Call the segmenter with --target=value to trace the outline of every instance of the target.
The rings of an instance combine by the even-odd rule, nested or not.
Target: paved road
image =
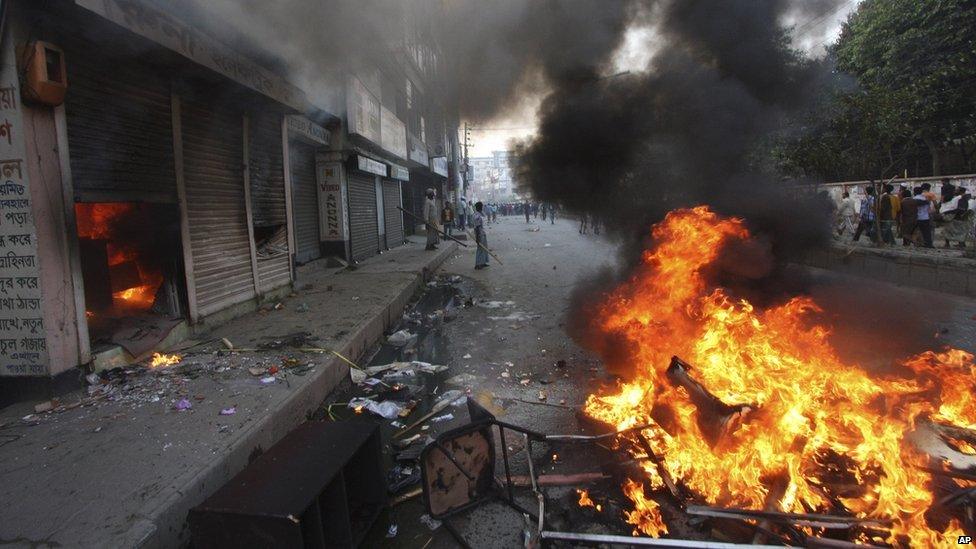
[[[577,433],[581,429],[573,408],[583,403],[586,395],[604,384],[612,384],[595,358],[578,347],[566,333],[572,292],[579,281],[615,263],[615,246],[598,236],[578,234],[576,223],[560,219],[553,225],[512,215],[489,227],[489,245],[505,264],[492,263],[488,270],[474,271],[474,248],[462,249],[441,268],[447,276],[462,275],[461,291],[476,305],[462,309],[456,319],[439,328],[436,360],[452,365],[439,390],[468,386],[480,402],[489,403],[494,413],[504,421],[548,433]],[[853,358],[874,358],[900,353],[910,344],[947,342],[971,350],[976,349],[976,302],[945,297],[929,292],[868,284],[821,271],[809,276],[815,297],[848,314],[835,317],[842,333],[847,327],[872,325],[876,332],[889,334],[891,343],[838,336],[839,346]],[[521,547],[522,516],[501,505],[493,504],[475,510],[455,523],[473,547]],[[433,532],[419,521],[424,506],[419,499],[399,506],[378,528],[384,531],[391,522],[398,524],[398,534],[393,540],[371,539],[392,547],[456,547],[453,537],[442,527]],[[549,489],[548,500],[561,527],[577,531],[628,534],[630,529],[608,517],[622,514],[609,500],[601,516],[576,508],[576,495],[569,489]],[[535,450],[536,463],[545,463],[544,472],[576,472],[596,469],[594,454],[555,447]],[[521,442],[508,440],[519,475],[525,473],[525,455]],[[433,426],[431,434],[464,424],[468,417],[461,411],[453,421]],[[919,341],[901,343],[906,329]],[[880,300],[892,307],[867,306]],[[539,404],[541,391],[548,405]]]

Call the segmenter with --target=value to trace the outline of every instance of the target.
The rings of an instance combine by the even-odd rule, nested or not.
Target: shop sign
[[[312,144],[318,145],[329,146],[330,132],[302,115],[289,115],[286,117],[288,130],[303,140]]]
[[[146,38],[218,73],[285,105],[302,111],[306,110],[307,102],[304,93],[281,77],[263,68],[179,18],[153,7],[143,0],[76,0],[77,4],[128,30]]]
[[[426,144],[416,136],[410,135],[409,138],[409,159],[424,166],[429,166],[429,158]]]
[[[380,135],[382,148],[395,155],[401,158],[407,158],[407,151],[406,128],[403,122],[398,119],[389,109],[381,106],[381,130]]]
[[[381,144],[381,106],[379,100],[373,96],[358,78],[352,77],[349,81],[347,89],[347,121],[349,133],[358,135],[376,144]]]
[[[390,178],[397,179],[403,181],[409,181],[409,171],[407,168],[393,164],[390,164]]]
[[[320,241],[335,242],[341,242],[347,240],[346,221],[348,217],[348,211],[343,173],[343,165],[339,162],[319,162],[317,166],[317,176],[320,210]]]
[[[436,174],[446,177],[449,175],[447,158],[443,156],[431,158],[431,170]]]
[[[357,155],[357,166],[359,170],[381,176],[387,176],[387,166],[386,164],[361,155]]]

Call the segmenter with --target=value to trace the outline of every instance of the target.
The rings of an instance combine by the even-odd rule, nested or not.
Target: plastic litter
[[[417,334],[413,334],[406,330],[400,330],[388,336],[387,341],[391,346],[402,347],[407,345],[417,339]]]
[[[183,411],[188,410],[192,408],[192,404],[187,398],[182,398],[174,404],[174,409],[179,411]]]
[[[441,526],[442,522],[435,519],[433,519],[429,514],[425,514],[420,517],[420,522],[426,526],[432,531],[437,529]]]
[[[386,538],[393,538],[397,536],[398,530],[398,525],[396,524],[391,524],[388,529],[387,533],[386,534]]]
[[[232,415],[236,414],[236,407],[228,407],[230,408],[225,408],[220,411],[219,415],[225,416]]]
[[[449,413],[444,415],[431,418],[430,422],[434,423],[438,423],[444,421],[448,421],[454,419],[454,415],[451,413]]]
[[[377,402],[369,399],[357,398],[350,401],[348,405],[352,410],[360,407],[386,419],[396,419],[404,406],[396,402],[392,401]]]

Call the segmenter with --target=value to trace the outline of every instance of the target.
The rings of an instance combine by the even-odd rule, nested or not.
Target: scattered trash
[[[401,404],[394,401],[377,402],[371,399],[359,398],[355,398],[348,403],[348,407],[354,409],[365,409],[373,413],[386,419],[396,419],[403,408]]]
[[[488,320],[499,321],[505,321],[524,322],[534,320],[541,318],[541,315],[533,313],[527,313],[519,311],[505,316],[488,316]]]
[[[305,302],[302,303],[296,307],[296,312],[302,313],[307,312],[311,309],[310,308]]]
[[[466,359],[471,359],[472,357],[472,355],[470,354],[466,354],[461,358]]]
[[[263,368],[251,367],[253,368],[248,368],[248,372],[253,376],[262,376],[267,372],[267,368]]]
[[[272,375],[276,375],[280,370],[277,366],[272,366],[268,368],[268,374]]]
[[[387,533],[386,534],[386,538],[393,538],[397,536],[398,530],[398,525],[396,524],[391,524],[388,529]]]
[[[221,338],[222,343],[225,348],[230,350],[234,349],[234,345],[233,344],[229,339],[225,338]]]
[[[86,381],[91,385],[98,385],[101,381],[99,376],[96,372],[91,374],[86,375]]]
[[[94,428],[93,432],[96,433],[100,432],[102,429],[102,427],[101,426]]]
[[[546,401],[547,399],[547,394],[543,391],[540,390],[538,394],[538,400],[541,401]]]
[[[510,373],[507,371],[505,371],[501,373],[501,377],[504,378],[508,378],[510,377]]]
[[[529,378],[525,378],[520,380],[521,385],[526,386],[527,386],[531,383],[531,379]]]
[[[390,425],[395,428],[400,429],[404,428],[406,425],[403,423],[399,421],[392,421]]]
[[[349,367],[350,380],[355,384],[362,383],[366,379],[367,375],[365,371],[355,368]]]
[[[375,386],[383,383],[382,381],[376,378],[365,378],[362,383],[368,386],[373,387]]]
[[[446,380],[447,383],[455,385],[464,386],[470,386],[477,382],[478,378],[471,374],[467,373],[463,373],[450,378]]]
[[[454,419],[454,415],[451,413],[449,413],[444,415],[431,418],[430,422],[434,423],[438,423],[444,421],[448,421]]]
[[[227,416],[236,414],[236,407],[228,407],[230,408],[225,408],[221,410],[220,409],[219,415],[223,416]]]
[[[277,302],[273,307],[274,310],[279,310],[283,308],[283,304],[281,302]]]
[[[420,518],[421,523],[428,527],[431,531],[438,529],[441,525],[441,521],[434,519],[428,514],[423,514]]]
[[[179,411],[183,411],[188,410],[192,408],[192,404],[187,398],[182,398],[174,404],[174,409]]]
[[[260,382],[263,384],[270,384],[275,382],[276,381],[276,377],[272,376],[269,376],[261,378]]]
[[[417,339],[417,334],[413,334],[406,330],[400,330],[388,336],[387,341],[391,346],[402,347],[407,345]]]

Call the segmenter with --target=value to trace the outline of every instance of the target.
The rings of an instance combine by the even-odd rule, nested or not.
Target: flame
[[[163,354],[156,352],[158,353],[153,353],[150,363],[150,368],[157,368],[169,366],[177,364],[182,360],[181,356],[177,354],[169,355]]]
[[[915,376],[877,380],[855,365],[844,363],[828,342],[829,328],[814,321],[819,308],[809,297],[798,297],[763,310],[708,285],[704,273],[726,244],[751,238],[741,219],[720,217],[705,206],[673,211],[651,231],[655,244],[644,253],[636,275],[609,294],[592,322],[595,330],[621,341],[636,369],[631,379],[610,392],[589,396],[584,409],[588,415],[622,429],[646,423],[653,425],[645,432],[668,472],[709,504],[798,512],[828,512],[832,500],[841,502],[854,516],[891,519],[894,523],[887,542],[905,541],[919,547],[944,544],[962,530],[954,523],[944,533],[930,529],[923,515],[932,503],[929,474],[918,467],[925,459],[901,440],[922,414],[964,427],[976,426],[976,404],[968,397],[974,383],[973,355],[957,349],[924,353],[903,362]],[[673,354],[692,364],[691,376],[726,404],[746,404],[755,410],[740,423],[728,423],[710,445],[700,423],[708,420],[690,400],[688,391],[671,383],[665,373]],[[637,531],[656,536],[667,532],[656,502],[645,497],[644,486],[661,487],[656,471],[648,466],[640,483],[629,479],[622,488],[634,507],[626,516]]]
[[[594,503],[590,497],[587,490],[583,489],[576,489],[577,493],[579,494],[579,498],[578,505],[581,507],[593,507]]]

